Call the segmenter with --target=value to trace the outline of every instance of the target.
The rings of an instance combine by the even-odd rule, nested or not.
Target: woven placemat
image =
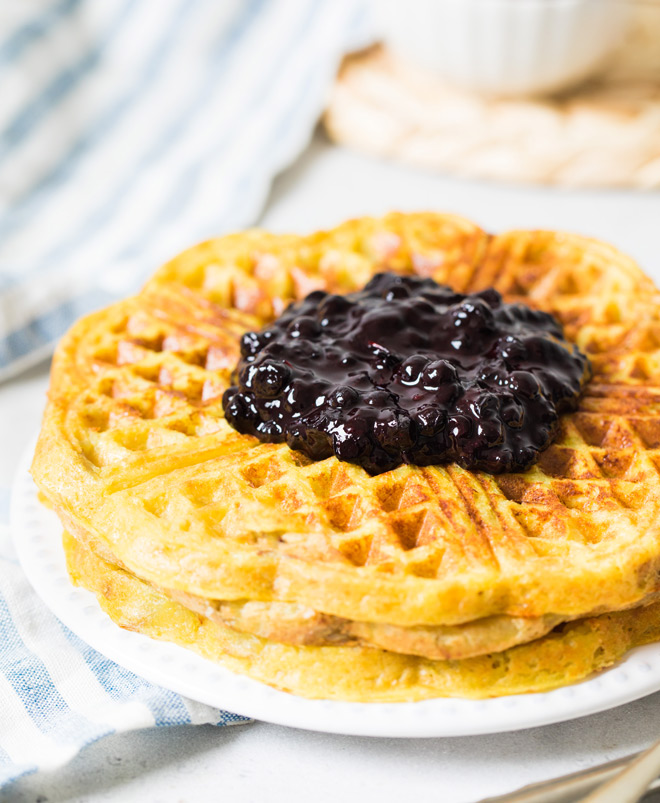
[[[347,58],[340,71],[324,119],[327,130],[334,141],[374,154],[441,171],[474,177],[580,186],[630,186],[642,188],[660,188],[660,5],[639,6],[636,17],[628,38],[599,77],[569,93],[538,100],[488,99],[454,89],[432,74],[402,60],[381,44]]]

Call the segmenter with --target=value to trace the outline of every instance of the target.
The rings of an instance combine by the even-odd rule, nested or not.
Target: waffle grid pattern
[[[492,238],[467,221],[446,215],[393,215],[381,221],[357,221],[305,239],[253,232],[203,244],[164,266],[138,297],[119,304],[75,335],[56,363],[53,393],[58,394],[63,374],[79,373],[73,384],[87,389],[69,398],[66,418],[70,436],[94,468],[98,496],[130,496],[148,519],[157,544],[172,523],[190,544],[251,550],[257,562],[265,556],[336,566],[344,570],[429,579],[450,578],[470,570],[484,579],[519,576],[532,561],[554,560],[583,566],[594,556],[626,548],[653,523],[660,505],[660,320],[656,289],[633,263],[608,246],[578,237],[542,232],[516,232]],[[595,374],[577,413],[564,417],[560,436],[529,472],[495,477],[450,466],[423,468],[406,466],[376,477],[333,458],[316,464],[282,446],[261,443],[232,431],[222,417],[221,397],[238,356],[238,335],[276,316],[290,300],[321,286],[339,292],[351,291],[381,269],[420,273],[468,292],[494,285],[508,301],[520,300],[552,312],[564,323],[566,334],[590,354]],[[140,480],[146,462],[165,459],[155,476]]]

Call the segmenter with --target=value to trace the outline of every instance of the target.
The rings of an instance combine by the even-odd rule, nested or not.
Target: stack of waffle
[[[94,591],[106,611],[119,625],[186,646],[236,671],[303,696],[366,701],[399,701],[444,696],[482,697],[547,689],[576,681],[618,660],[630,647],[660,639],[660,528],[660,302],[655,288],[634,263],[607,245],[576,236],[545,232],[513,232],[493,238],[465,219],[437,214],[392,214],[381,220],[361,219],[305,238],[252,231],[201,244],[164,266],[138,295],[80,321],[61,343],[54,362],[50,395],[33,467],[36,482],[66,528],[64,540],[72,580]],[[222,397],[238,359],[240,334],[270,322],[289,302],[319,288],[349,293],[382,269],[429,276],[464,293],[495,286],[505,298],[549,311],[562,322],[566,336],[590,356],[594,374],[576,412],[563,417],[558,437],[528,472],[495,476],[450,465],[423,468],[405,465],[377,477],[333,457],[317,463],[283,445],[261,443],[232,429],[223,418]]]

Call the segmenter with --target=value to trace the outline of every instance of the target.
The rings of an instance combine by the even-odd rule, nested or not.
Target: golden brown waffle
[[[550,615],[533,618],[494,616],[454,626],[404,627],[379,623],[354,621],[316,612],[311,608],[293,603],[248,601],[244,602],[230,602],[212,601],[179,592],[169,591],[168,595],[188,608],[204,615],[213,621],[239,631],[284,644],[304,646],[354,645],[375,647],[397,653],[420,656],[436,660],[452,660],[501,651],[543,636],[561,622],[560,617]]]
[[[456,625],[405,627],[383,623],[356,621],[322,613],[301,604],[284,602],[263,602],[251,600],[228,601],[207,599],[176,590],[155,588],[174,600],[214,622],[241,632],[255,635],[271,641],[297,646],[355,645],[365,647],[374,647],[392,652],[423,657],[433,660],[455,660],[499,652],[542,637],[566,619],[553,614],[536,617],[491,616]],[[103,544],[79,530],[77,537],[82,545],[96,554],[104,554]],[[644,604],[655,603],[658,593],[646,597]],[[112,555],[105,550],[106,556],[112,561]]]
[[[375,647],[403,654],[417,655],[435,660],[453,660],[499,651],[543,636],[561,622],[562,618],[551,614],[538,617],[493,616],[453,626],[405,627],[380,623],[355,621],[318,612],[309,607],[295,603],[245,600],[233,601],[211,600],[176,590],[155,588],[177,602],[221,625],[277,642],[298,646],[354,645]],[[77,539],[85,548],[98,555],[105,555],[108,562],[118,563],[102,542],[79,529],[76,534]]]
[[[291,602],[347,619],[407,627],[453,625],[489,616],[538,617],[550,614],[565,618],[635,605],[659,589],[660,549],[658,527],[660,436],[660,322],[657,290],[633,262],[609,246],[577,236],[544,232],[515,232],[492,238],[467,221],[449,215],[391,215],[381,220],[363,219],[305,238],[250,232],[206,243],[183,254],[158,272],[140,295],[81,321],[64,340],[55,359],[49,402],[33,468],[36,481],[67,527],[77,535],[86,531],[100,544],[99,553],[155,586],[211,599]],[[590,354],[595,373],[577,412],[564,418],[559,438],[528,473],[492,476],[449,466],[420,469],[408,465],[376,477],[333,458],[315,464],[283,445],[263,444],[233,431],[222,418],[221,396],[236,358],[239,333],[273,318],[290,300],[320,286],[343,292],[363,285],[374,272],[385,269],[424,274],[466,292],[494,285],[509,300],[521,300],[553,313],[564,323],[566,334]]]
[[[375,702],[393,702],[456,696],[478,698],[545,690],[575,682],[617,661],[629,648],[660,639],[660,602],[631,611],[608,614],[565,625],[542,638],[500,653],[456,661],[433,661],[370,648],[338,646],[328,647],[295,647],[279,644],[233,630],[187,609],[123,570],[104,561],[67,534],[64,541],[69,571],[75,583],[94,591],[105,612],[122,627],[185,646],[233,670],[287,691],[308,697]]]

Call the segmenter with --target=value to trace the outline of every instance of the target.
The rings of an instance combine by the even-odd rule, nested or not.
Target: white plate
[[[545,693],[511,696],[480,701],[439,699],[412,703],[367,704],[309,700],[277,690],[224,669],[180,647],[121,629],[102,611],[93,593],[72,586],[67,575],[61,540],[61,526],[56,516],[39,504],[36,489],[28,473],[31,451],[21,462],[13,490],[11,516],[14,541],[22,567],[40,597],[64,624],[103,655],[154,683],[198,701],[256,719],[311,730],[363,736],[402,737],[463,736],[509,731],[565,721],[609,709],[660,690],[660,643],[633,650],[620,664],[582,683]]]

